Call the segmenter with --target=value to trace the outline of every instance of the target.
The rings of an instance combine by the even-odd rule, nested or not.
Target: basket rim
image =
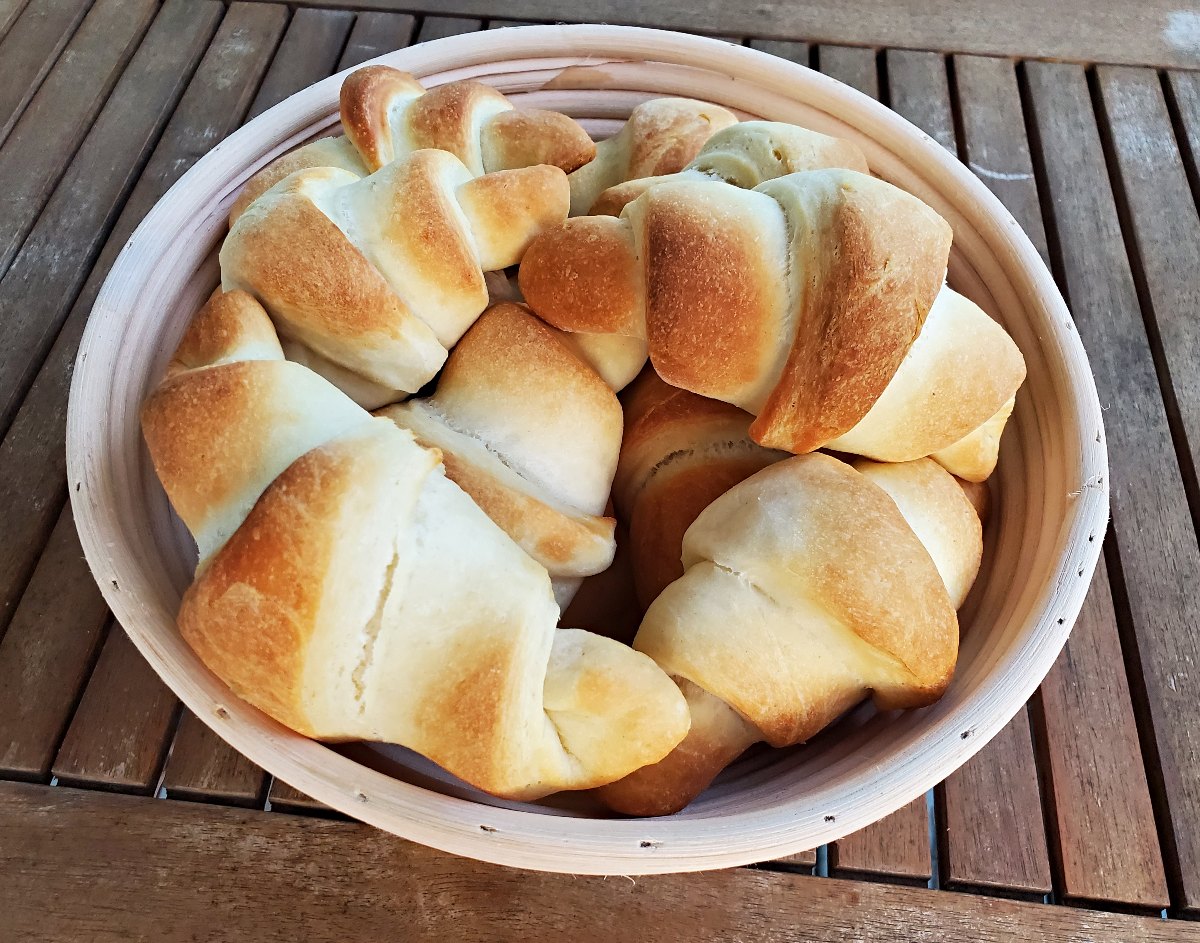
[[[283,729],[269,738],[230,722],[213,702],[172,674],[142,623],[145,613],[105,578],[115,564],[95,514],[103,502],[94,468],[100,459],[87,443],[96,441],[78,391],[99,382],[103,357],[89,357],[101,328],[121,315],[107,301],[148,241],[215,176],[214,171],[251,140],[283,140],[277,151],[294,145],[298,132],[336,111],[338,91],[348,69],[307,88],[252,120],[206,154],[172,186],[143,220],[115,262],[97,298],[77,358],[68,409],[67,455],[71,497],[83,549],[108,605],[144,657],[196,716],[250,759],[329,806],[411,840],[494,863],[542,870],[604,874],[654,873],[733,866],[775,858],[810,847],[814,829],[831,842],[904,805],[962,765],[1004,727],[1049,671],[1078,615],[1102,545],[1085,537],[1107,523],[1109,507],[1107,454],[1100,403],[1085,352],[1056,285],[1035,248],[1001,203],[968,169],[924,133],[881,104],[831,78],[760,51],[711,38],[638,27],[561,25],[516,27],[454,36],[382,55],[363,64],[396,64],[433,86],[481,66],[523,63],[549,68],[608,61],[659,62],[695,66],[736,79],[753,75],[793,87],[800,101],[833,101],[900,148],[906,162],[919,161],[974,209],[998,222],[1014,262],[1034,283],[1053,316],[1046,325],[1072,365],[1069,409],[1098,435],[1079,455],[1080,499],[1068,505],[1060,529],[1080,580],[1055,587],[1050,603],[1039,607],[1038,629],[1023,646],[1022,676],[1010,687],[1002,709],[974,719],[966,739],[946,729],[963,723],[948,716],[922,733],[907,752],[922,752],[923,762],[905,761],[892,768],[888,794],[865,816],[839,806],[835,822],[816,826],[796,811],[813,797],[782,799],[769,821],[762,812],[725,813],[719,823],[688,817],[647,820],[567,818],[481,804],[436,793],[384,776],[330,751],[334,771],[357,766],[363,785],[353,790],[334,782],[330,772],[317,776]],[[373,791],[379,776],[398,789],[399,805],[392,809],[357,798]],[[985,703],[1004,678],[994,670],[967,704]],[[700,821],[708,827],[704,838],[694,834]]]

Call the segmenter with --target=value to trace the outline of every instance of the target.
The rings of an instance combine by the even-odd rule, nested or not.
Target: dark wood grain
[[[817,64],[821,72],[877,100],[880,96],[876,52],[866,48],[822,45],[817,50]]]
[[[184,707],[181,714],[175,737],[166,762],[162,786],[167,798],[220,802],[225,804],[251,806],[260,804],[266,781],[266,773],[226,743]]]
[[[483,26],[482,20],[439,16],[427,16],[422,20],[417,36],[417,42],[424,42],[480,30]]]
[[[1200,659],[1200,555],[1177,462],[1169,424],[1125,246],[1084,70],[1065,64],[1029,63],[1026,67],[1030,94],[1061,252],[1065,289],[1096,376],[1105,417],[1112,479],[1112,535],[1119,558],[1130,623],[1126,640],[1140,668],[1139,693],[1152,726],[1154,784],[1161,788],[1163,826],[1170,828],[1168,867],[1173,880],[1173,903],[1189,910],[1200,906],[1200,703],[1193,676]]]
[[[334,813],[329,807],[301,792],[278,778],[273,778],[269,788],[268,797],[272,810],[288,813]]]
[[[22,110],[32,97],[86,13],[91,0],[32,0],[11,29],[0,41],[0,74],[5,78],[0,84],[0,145],[6,139]]]
[[[412,41],[416,21],[413,15],[369,12],[359,14],[337,67],[339,71],[356,66],[370,59],[406,46]]]
[[[1038,896],[1051,891],[1052,878],[1034,749],[1027,710],[1022,708],[1002,733],[937,790],[942,828],[939,837],[941,879],[945,886],[1000,890]],[[1045,241],[1014,68],[1010,62],[961,56],[958,96],[963,110],[963,150],[983,162],[1015,169],[985,181],[1007,185],[996,192],[1043,250]],[[955,154],[959,145],[945,60],[938,54],[889,50],[885,56],[892,107]]]
[[[1106,605],[1110,590],[1103,570],[1091,588],[1069,644],[1041,687],[1046,739],[1045,755],[1057,842],[1061,859],[1063,896],[1073,901],[1112,902],[1158,910],[1170,904],[1162,860],[1112,607]]]
[[[830,872],[842,876],[860,876],[880,877],[912,883],[925,884],[931,877],[931,856],[929,824],[926,798],[922,796],[885,818],[841,840],[830,846]]]
[[[0,785],[0,908],[15,939],[101,942],[152,938],[158,941],[293,941],[300,927],[305,941],[494,941],[605,943],[624,940],[682,943],[710,940],[780,943],[791,941],[901,940],[922,943],[995,943],[1023,939],[1049,943],[1142,943],[1196,939],[1194,924],[897,886],[858,883],[744,869],[626,879],[533,873],[472,862],[405,842],[363,825],[232,809],[7,783]]]
[[[53,763],[51,772],[63,783],[149,793],[156,784],[177,713],[177,700],[116,624],[105,639],[101,654]]]
[[[156,0],[97,0],[12,130],[0,151],[0,193],[4,194],[5,212],[0,215],[0,277],[4,274],[104,102],[156,11]]]
[[[752,48],[806,66],[810,65],[811,48],[806,42],[759,39],[751,39],[748,44]]]
[[[36,278],[27,286],[0,282],[0,304],[31,306],[45,320],[59,319],[70,308],[63,327],[0,446],[0,507],[5,507],[4,540],[0,542],[0,628],[2,632],[66,497],[64,428],[70,378],[76,352],[91,306],[113,262],[144,215],[182,173],[238,125],[252,98],[286,22],[286,9],[276,6],[233,3],[121,213],[73,306],[68,286],[80,270],[56,268],[59,280],[46,281],[34,265]],[[77,264],[86,272],[87,257],[76,255]],[[72,241],[64,235],[61,246],[65,253]],[[86,239],[89,233],[72,231],[75,238]]]
[[[118,82],[0,285],[0,309],[5,312],[5,343],[0,348],[0,432],[5,432],[61,326],[66,308],[58,303],[62,294],[70,298],[77,292],[139,170],[174,109],[221,16],[222,8],[213,0],[168,0]],[[18,130],[0,155],[0,166],[6,154],[19,152]]]
[[[776,859],[775,863],[783,864],[807,869],[811,869],[815,867],[817,863],[817,851],[814,849],[797,853],[780,859]]]
[[[332,74],[339,59],[354,20],[353,14],[344,11],[300,9],[294,15],[272,64],[252,104],[247,118],[251,119],[298,91]]]
[[[84,559],[69,506],[62,513],[0,647],[0,775],[28,780],[45,778],[91,668],[109,613]]]

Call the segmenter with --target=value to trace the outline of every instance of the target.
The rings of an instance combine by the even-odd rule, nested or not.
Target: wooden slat
[[[333,813],[331,809],[318,801],[301,792],[278,778],[274,778],[271,783],[268,795],[272,810],[288,813]]]
[[[912,883],[927,883],[932,873],[929,822],[926,797],[922,796],[883,819],[845,838],[830,846],[830,872],[840,875],[881,877]]]
[[[5,140],[23,109],[32,97],[83,18],[90,4],[90,0],[32,0],[16,23],[0,42],[0,73],[5,79],[0,85],[0,145]]]
[[[363,13],[358,16],[338,66],[339,71],[356,66],[370,59],[406,46],[411,42],[415,28],[415,18],[408,14],[378,13]]]
[[[770,943],[900,939],[914,943],[996,943],[1025,939],[1048,943],[1142,943],[1196,939],[1195,924],[890,885],[864,884],[747,869],[624,879],[534,873],[468,861],[402,841],[368,826],[313,818],[288,818],[251,811],[11,783],[0,785],[0,910],[14,939],[103,943],[153,937],[157,941],[293,940],[330,941],[520,940],[524,943],[611,943],[622,939],[677,943],[718,940]]]
[[[751,39],[748,44],[750,47],[805,66],[810,66],[811,47],[806,43],[801,42],[757,39]]]
[[[1119,556],[1131,624],[1128,642],[1136,648],[1163,792],[1164,823],[1173,832],[1173,899],[1182,908],[1200,908],[1200,715],[1200,700],[1195,697],[1195,675],[1200,659],[1200,556],[1155,368],[1120,227],[1085,75],[1077,66],[1029,62],[1026,72],[1061,249],[1066,291],[1096,376],[1105,416],[1111,466],[1112,530]]]
[[[65,417],[72,366],[88,314],[111,265],[141,219],[165,191],[186,169],[239,124],[286,23],[286,10],[279,6],[233,3],[211,45],[128,200],[73,307],[71,286],[86,268],[87,255],[74,248],[78,240],[87,240],[93,235],[70,226],[59,234],[59,260],[52,272],[34,267],[34,292],[11,283],[0,283],[0,310],[16,310],[15,304],[29,307],[45,320],[57,320],[71,306],[62,330],[0,446],[0,506],[5,508],[5,540],[0,541],[0,633],[7,621],[65,499]],[[72,257],[78,269],[65,264]]]
[[[532,21],[523,20],[497,19],[493,19],[488,22],[488,28],[491,29],[529,25],[534,25]]]
[[[177,700],[136,649],[124,631],[114,624],[106,639],[98,661],[53,764],[51,773],[64,783],[145,792],[149,792],[156,783],[177,713]]]
[[[817,49],[817,61],[820,71],[873,98],[879,99],[878,71],[876,53],[873,49],[822,45]]]
[[[945,57],[939,53],[902,50],[888,50],[885,54],[890,107],[928,134],[951,153],[957,155],[957,143]]]
[[[5,431],[60,329],[65,312],[53,293],[75,294],[138,172],[173,110],[220,19],[221,7],[213,0],[168,0],[119,81],[0,285],[0,309],[5,311],[5,343],[0,349],[0,432]],[[17,142],[15,132],[2,156]]]
[[[998,16],[994,0],[895,0],[884,5],[872,0],[808,0],[802,4],[785,0],[741,4],[722,0],[696,0],[686,3],[633,0],[597,0],[569,5],[559,0],[505,0],[502,11],[505,17],[550,22],[619,23],[699,32],[870,46],[928,49],[952,52],[1195,68],[1200,65],[1200,44],[1196,39],[1195,13],[1177,0],[1148,0],[1134,5],[1122,0],[1094,0],[1084,8],[1076,4],[1052,4],[1039,0],[1011,0]],[[498,12],[496,0],[309,0],[308,6],[392,10],[488,18]]]
[[[1179,137],[1185,148],[1193,186],[1200,186],[1200,72],[1180,72],[1172,71],[1167,77],[1167,85],[1180,122]],[[1200,193],[1194,193],[1195,198],[1200,199]]]
[[[942,826],[938,834],[940,871],[943,888],[997,891],[1040,897],[1052,891],[1052,875],[1028,713],[1025,707],[983,750],[941,784],[937,791]]]
[[[155,13],[156,0],[97,0],[12,130],[0,151],[0,193],[4,194],[5,212],[0,215],[0,275],[4,274],[64,170]]]
[[[982,888],[1042,896],[1051,890],[1051,873],[1033,745],[1027,711],[1023,708],[1003,732],[937,790],[943,828],[939,835],[941,878],[945,886]],[[941,54],[888,50],[886,60],[891,106],[956,155],[959,151],[946,63]],[[1033,188],[1015,73],[1007,63],[1007,76],[987,74],[993,83],[985,92],[972,72],[966,91],[971,100],[971,125],[966,135],[973,149],[996,146],[1014,151],[1002,160],[1014,160],[1030,170],[1025,183]],[[1033,190],[1031,228],[1042,233],[1036,194]]]
[[[69,505],[63,512],[0,647],[0,776],[41,780],[46,776],[92,665],[109,613],[83,557]]]
[[[29,0],[0,0],[0,37],[5,36],[22,12]]]
[[[417,38],[418,43],[476,31],[482,29],[483,24],[481,19],[470,19],[436,16],[427,16],[422,21]]]
[[[817,863],[817,851],[814,849],[805,851],[779,859],[775,859],[775,863],[790,865],[810,869],[815,867]]]
[[[166,797],[218,802],[237,805],[259,805],[267,777],[262,770],[223,741],[184,707],[174,741],[166,763],[163,782]]]
[[[249,111],[248,120],[255,117],[294,93],[332,74],[338,61],[353,22],[353,15],[345,11],[300,9],[294,15],[272,64]]]
[[[1200,318],[1200,279],[1196,275],[1197,255],[1200,250],[1200,222],[1158,73],[1153,70],[1103,66],[1096,71],[1109,135],[1120,178],[1136,262],[1135,277],[1141,279],[1148,316],[1158,336],[1157,341],[1173,398],[1168,405],[1185,439],[1193,475],[1200,464]]]
[[[1049,771],[1056,837],[1061,859],[1063,897],[1078,902],[1112,902],[1158,910],[1169,905],[1165,874],[1130,699],[1105,571],[1101,571],[1093,584],[1068,645],[1041,687],[1046,735],[1045,764]]]

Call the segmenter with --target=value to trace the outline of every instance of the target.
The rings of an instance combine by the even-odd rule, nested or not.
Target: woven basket
[[[283,101],[219,145],[188,172],[148,215],[114,266],[92,313],[74,374],[67,437],[72,501],[85,553],[107,601],[143,655],[195,714],[250,759],[319,801],[398,835],[452,852],[502,864],[562,872],[632,874],[724,867],[775,858],[837,839],[898,809],[952,773],[1004,726],[1044,678],[1078,614],[1099,553],[1108,510],[1106,450],[1097,395],[1085,354],[1052,278],[1016,222],[979,182],[929,137],[867,97],[806,68],[720,41],[652,30],[599,26],[545,26],[463,34],[376,59],[416,74],[428,87],[463,78],[482,79],[524,105],[557,109],[579,118],[595,135],[610,133],[638,102],[665,94],[717,102],[746,116],[786,121],[851,139],[863,148],[874,172],[929,202],[955,229],[949,281],[1004,324],[1025,354],[1029,375],[1003,443],[983,571],[964,613],[961,655],[956,679],[940,703],[923,711],[883,714],[861,707],[807,746],[784,751],[760,750],[732,767],[679,816],[655,820],[616,820],[573,800],[544,804],[507,803],[472,791],[406,751],[359,746],[336,750],[294,734],[236,698],[195,657],[176,631],[174,617],[194,561],[193,545],[167,504],[140,437],[137,412],[191,318],[217,282],[216,254],[230,203],[244,180],[275,156],[336,126],[339,75]]]

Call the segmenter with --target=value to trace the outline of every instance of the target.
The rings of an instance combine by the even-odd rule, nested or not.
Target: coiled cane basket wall
[[[195,165],[148,215],[113,268],[93,311],[74,374],[67,428],[71,495],[85,553],[109,605],[144,656],[194,713],[255,763],[329,806],[411,840],[467,856],[508,865],[561,872],[631,874],[715,868],[771,859],[832,841],[890,813],[948,776],[1002,728],[1041,682],[1064,643],[1095,567],[1108,514],[1107,463],[1100,409],[1085,354],[1050,274],[1009,213],[967,170],[922,132],[865,96],[803,67],[725,42],[659,31],[605,26],[541,26],[459,35],[376,59],[414,73],[429,87],[467,77],[487,81],[522,105],[566,111],[599,137],[613,132],[639,101],[671,94],[709,100],[751,117],[785,121],[854,140],[867,154],[873,172],[926,200],[953,225],[955,238],[948,280],[1006,326],[1026,356],[1029,374],[1006,434],[997,473],[983,571],[962,615],[962,652],[954,683],[939,704],[921,711],[883,714],[861,707],[808,745],[784,751],[751,751],[684,812],[668,819],[623,821],[576,800],[520,805],[477,794],[406,751],[365,745],[331,748],[296,735],[234,697],[192,654],[175,629],[174,615],[195,561],[191,540],[173,516],[141,442],[137,413],[190,319],[217,283],[216,253],[231,202],[243,181],[277,154],[337,128],[338,75],[283,101],[226,140]]]

